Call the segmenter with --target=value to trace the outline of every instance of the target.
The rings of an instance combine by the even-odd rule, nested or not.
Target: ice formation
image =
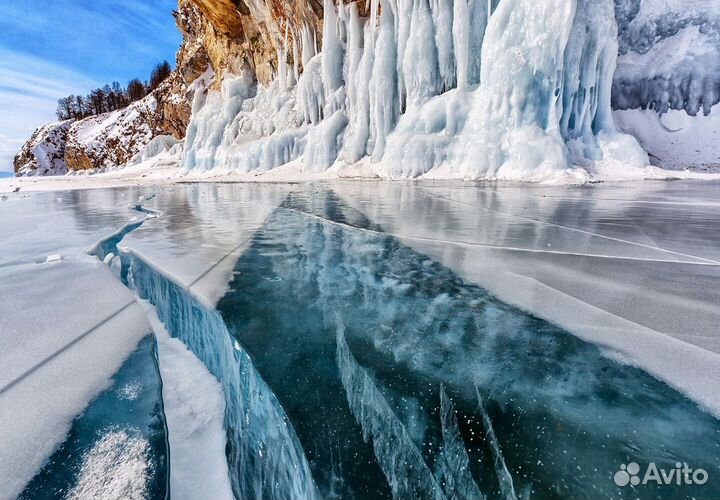
[[[650,108],[662,113],[672,110],[684,110],[691,117],[700,113],[708,115],[714,105],[720,101],[720,60],[717,55],[720,48],[720,3],[715,0],[668,0],[662,1],[616,0],[617,17],[620,28],[620,57],[613,90],[613,104],[616,109]]]
[[[435,474],[438,482],[444,490],[446,498],[461,500],[484,500],[484,496],[472,476],[470,466],[470,462],[465,445],[458,426],[456,412],[453,404],[445,389],[441,385],[440,394],[440,407],[443,444],[440,454],[435,466]]]
[[[343,386],[347,394],[348,403],[352,412],[362,429],[364,440],[372,441],[376,459],[387,479],[394,498],[404,499],[421,498],[440,500],[444,498],[443,492],[432,473],[424,461],[421,453],[413,443],[407,431],[367,372],[355,360],[345,340],[345,329],[342,319],[338,316],[337,339],[337,362]]]
[[[291,425],[285,416],[282,408],[255,369],[249,356],[232,338],[218,312],[208,310],[186,291],[135,256],[131,256],[131,282],[141,296],[156,306],[158,316],[172,335],[180,339],[221,383],[226,405],[224,423],[227,436],[227,455],[232,489],[236,497],[277,499],[300,498],[311,500],[319,497],[306,459]]]
[[[316,34],[306,25],[291,34],[286,26],[279,55],[281,61],[275,81],[266,87],[256,85],[249,69],[239,76],[226,75],[220,91],[197,92],[187,140],[183,171],[228,170],[244,172],[263,171],[296,161],[306,173],[361,163],[363,174],[394,178],[420,177],[501,178],[543,180],[565,177],[584,180],[611,168],[645,167],[649,160],[635,140],[616,131],[610,108],[610,95],[618,48],[613,0],[492,1],[474,0],[372,0],[369,18],[360,17],[357,4],[335,6],[325,0],[321,53],[315,53]],[[301,74],[296,56],[301,48],[303,70]],[[286,62],[289,53],[294,53],[292,70]]]
[[[717,168],[717,138],[720,133],[720,112],[716,105],[720,100],[720,4],[717,0],[666,0],[662,1],[616,0],[616,11],[620,31],[619,42],[620,54],[613,84],[612,101],[618,126],[638,139],[650,156],[652,163],[675,169],[690,167]]]

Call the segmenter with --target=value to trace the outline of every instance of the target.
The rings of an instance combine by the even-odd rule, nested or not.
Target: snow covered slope
[[[18,175],[62,175],[69,171],[86,170],[103,170],[126,164],[140,154],[153,138],[163,135],[171,135],[178,139],[183,138],[190,112],[185,93],[185,83],[178,74],[174,73],[154,91],[144,98],[131,104],[125,108],[75,121],[71,120],[45,125],[37,130],[15,158],[15,170]]]

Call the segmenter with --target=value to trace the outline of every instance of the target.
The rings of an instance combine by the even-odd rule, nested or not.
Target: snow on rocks
[[[47,124],[37,129],[15,157],[14,164],[15,172],[19,175],[61,175],[67,173],[67,165],[65,159],[65,142],[73,120],[66,120]]]
[[[190,108],[185,95],[186,86],[175,72],[153,92],[144,98],[131,104],[125,108],[75,121],[71,120],[49,124],[37,130],[15,159],[15,170],[20,175],[62,175],[72,171],[102,171],[125,165],[133,159],[146,159],[172,147],[171,140],[182,139],[190,113]],[[144,151],[154,138],[160,136],[165,137],[154,142],[148,152]]]

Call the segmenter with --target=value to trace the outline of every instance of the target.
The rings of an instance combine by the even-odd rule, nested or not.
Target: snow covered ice
[[[22,246],[3,240],[2,297],[11,306],[2,314],[2,455],[3,498],[162,498],[167,487],[176,498],[592,498],[617,494],[611,473],[630,458],[671,466],[679,460],[710,471],[718,468],[720,351],[718,336],[719,221],[712,215],[720,202],[713,185],[676,182],[568,188],[448,183],[335,182],[312,184],[210,184],[11,195],[2,207],[16,215],[2,220]],[[714,497],[717,489],[710,481],[704,487],[646,487],[638,498]],[[45,262],[54,253],[62,260]]]

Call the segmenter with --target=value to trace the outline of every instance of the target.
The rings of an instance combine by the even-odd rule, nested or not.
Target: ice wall
[[[692,0],[688,1],[672,0],[616,0],[616,8],[620,30],[620,64],[614,81],[613,104],[616,109],[650,108],[662,113],[672,110],[685,110],[691,117],[701,113],[708,115],[714,105],[720,101],[720,3],[716,0]]]
[[[634,135],[648,153],[653,163],[668,168],[682,169],[695,167],[702,170],[717,169],[717,137],[720,132],[720,108],[716,107],[720,99],[720,0],[615,0],[617,17],[620,31],[618,68],[614,76],[612,102],[616,121],[623,130]]]
[[[231,336],[219,314],[204,307],[185,289],[170,280],[130,252],[129,257],[131,282],[140,296],[155,305],[158,315],[172,336],[180,339],[221,383],[226,405],[224,423],[227,436],[226,453],[233,492],[237,498],[257,498],[282,500],[290,498],[316,499],[318,495],[306,458],[294,432],[277,400],[255,369],[249,356]]]
[[[608,166],[620,168],[644,167],[649,162],[636,141],[617,132],[611,115],[610,94],[618,47],[613,0],[488,1],[482,0],[371,0],[369,17],[361,17],[356,3],[337,6],[325,1],[321,52],[316,55],[314,42],[318,37],[306,24],[280,41],[278,78],[270,86],[256,88],[248,72],[239,78],[226,75],[221,91],[199,96],[188,133],[185,172],[212,169],[246,172],[263,171],[294,162],[302,172],[322,172],[360,164],[360,174],[395,178],[421,177],[500,178],[535,180],[566,178],[585,180],[605,174]],[[302,41],[302,74],[296,62],[291,72],[287,62],[290,52],[297,58],[298,41]]]

